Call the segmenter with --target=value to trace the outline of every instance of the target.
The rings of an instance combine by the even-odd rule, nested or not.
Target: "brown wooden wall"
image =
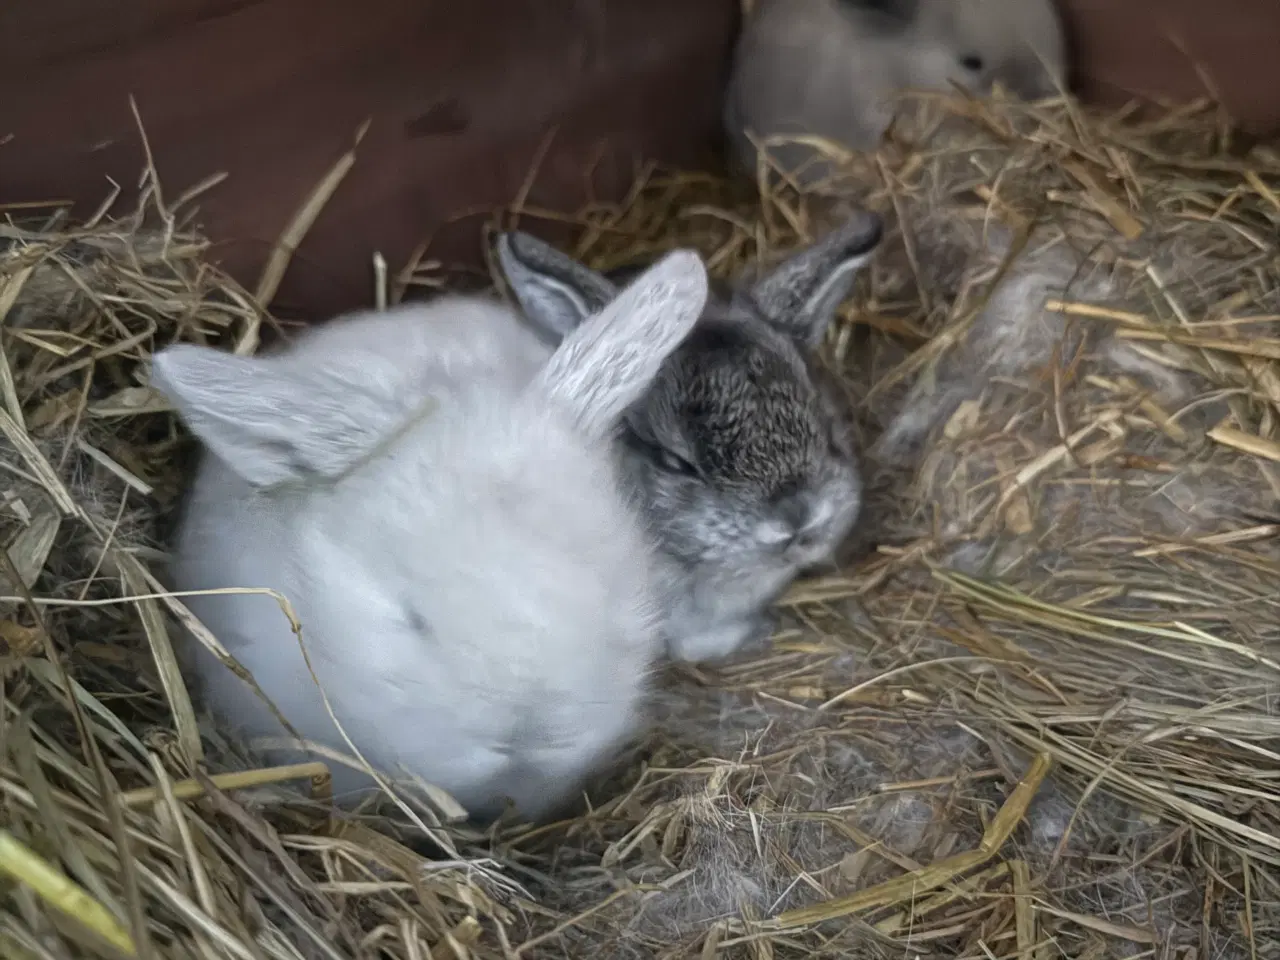
[[[1185,100],[1211,95],[1220,100],[1234,118],[1252,132],[1264,135],[1280,133],[1280,0],[1060,0],[1076,46],[1075,71],[1078,89],[1090,100],[1118,104],[1133,96]]]
[[[513,200],[549,127],[559,126],[530,198],[536,204],[572,210],[592,194],[617,195],[639,156],[683,163],[701,163],[718,139],[719,100],[738,19],[737,0],[0,0],[0,203],[69,197],[90,210],[106,194],[108,175],[127,187],[135,184],[143,159],[128,97],[136,96],[165,187],[171,195],[220,170],[230,178],[201,201],[202,221],[231,272],[252,286],[269,249],[300,202],[349,145],[364,118],[373,120],[354,168],[299,251],[275,305],[278,312],[317,315],[368,302],[371,286],[370,252],[379,248],[395,270],[421,241],[433,235],[432,257],[477,263],[479,216],[447,229],[440,225],[462,211],[499,205]],[[1077,85],[1090,98],[1116,102],[1136,93],[1187,98],[1207,93],[1196,60],[1231,111],[1258,130],[1280,129],[1280,0],[1062,0],[1075,42]]]
[[[458,212],[506,203],[516,196],[550,127],[559,126],[529,200],[571,211],[593,192],[616,195],[626,187],[638,156],[684,163],[706,162],[718,121],[719,101],[738,15],[738,0],[111,0],[2,0],[0,9],[0,139],[0,203],[70,197],[91,209],[107,194],[107,175],[127,186],[135,184],[144,161],[128,97],[135,95],[162,180],[171,196],[220,170],[230,178],[201,200],[202,222],[218,242],[221,259],[243,282],[254,283],[264,258],[293,212],[346,149],[364,118],[372,118],[356,164],[298,252],[276,304],[280,312],[326,313],[369,301],[372,288],[371,251],[379,249],[395,271],[420,242]],[[477,217],[438,236],[432,256],[477,261]]]

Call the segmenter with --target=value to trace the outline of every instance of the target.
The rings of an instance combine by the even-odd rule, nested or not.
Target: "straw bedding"
[[[250,351],[270,318],[204,258],[204,245],[149,188],[136,215],[74,227],[14,210],[0,228],[0,424],[4,493],[3,713],[0,717],[0,953],[16,957],[702,957],[1280,957],[1280,617],[1280,370],[1279,159],[1226,149],[1210,110],[1188,110],[1156,120],[1085,116],[1075,106],[925,101],[876,157],[848,158],[846,180],[817,196],[692,174],[652,174],[624,205],[584,211],[578,254],[606,269],[693,244],[721,276],[805,242],[853,201],[885,212],[893,229],[826,349],[862,431],[871,492],[862,528],[839,569],[799,583],[785,602],[785,624],[768,653],[718,668],[669,668],[655,697],[653,731],[595,785],[577,818],[537,828],[507,823],[484,835],[440,822],[430,803],[341,817],[326,808],[324,764],[260,771],[201,721],[176,668],[170,642],[184,609],[161,589],[162,549],[191,447],[145,382],[148,353],[176,338],[217,340]]]

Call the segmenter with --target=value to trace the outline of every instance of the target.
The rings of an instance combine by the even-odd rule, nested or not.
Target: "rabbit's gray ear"
[[[815,348],[819,345],[837,310],[852,288],[858,270],[871,259],[879,245],[883,234],[883,220],[871,211],[859,211],[841,226],[810,246],[793,255],[750,285],[747,292],[756,307],[773,326],[807,348]]]
[[[544,398],[564,405],[589,435],[602,438],[614,430],[628,410],[648,392],[666,358],[684,341],[701,315],[708,296],[708,276],[699,255],[689,250],[678,250],[664,256],[604,307],[568,334],[530,387]]]
[[[374,384],[367,387],[321,371],[297,368],[278,357],[266,358],[243,357],[208,347],[180,343],[159,351],[152,360],[151,385],[167,396],[185,424],[208,449],[250,484],[262,488],[310,477],[337,477],[400,424],[402,417],[394,398]]]
[[[557,343],[587,318],[604,308],[617,295],[617,287],[607,279],[546,242],[520,230],[500,234],[496,246],[497,259],[515,298],[528,320],[545,335]]]

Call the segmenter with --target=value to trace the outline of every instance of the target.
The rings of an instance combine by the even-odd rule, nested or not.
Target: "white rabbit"
[[[1066,52],[1063,26],[1053,0],[758,0],[739,37],[725,103],[725,122],[734,160],[754,175],[758,157],[748,131],[760,142],[771,136],[821,136],[853,150],[873,150],[892,119],[895,95],[906,89],[950,91],[952,82],[982,94],[997,81],[1026,100],[1053,95],[1064,81]],[[804,144],[790,143],[769,147],[770,158],[805,184],[829,175],[828,165]]]
[[[610,438],[623,413],[647,391],[664,360],[689,333],[707,298],[707,275],[696,253],[667,255],[552,351],[498,301],[458,297],[341,318],[306,335],[285,353],[249,358],[195,345],[174,345],[155,355],[152,379],[207,449],[176,542],[172,575],[177,591],[266,586],[284,593],[296,611],[314,671],[348,737],[376,770],[392,778],[404,771],[445,789],[475,817],[493,817],[509,797],[527,817],[538,818],[572,796],[588,774],[633,732],[661,644],[653,583],[655,567],[637,511],[620,488]],[[347,752],[278,603],[265,594],[190,596],[189,608],[249,671],[302,737]],[[211,712],[250,738],[287,735],[252,688],[200,647],[192,662]],[[374,785],[365,773],[344,766],[333,770],[338,793]],[[297,756],[287,751],[268,752],[279,763]]]

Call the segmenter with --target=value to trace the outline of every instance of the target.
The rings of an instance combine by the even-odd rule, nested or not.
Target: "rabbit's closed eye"
[[[698,475],[698,470],[692,463],[681,456],[665,448],[658,447],[655,452],[658,462],[665,469],[673,473],[691,477]]]

